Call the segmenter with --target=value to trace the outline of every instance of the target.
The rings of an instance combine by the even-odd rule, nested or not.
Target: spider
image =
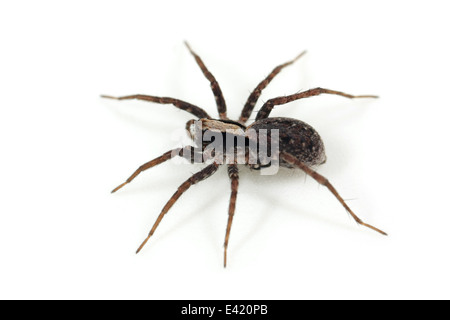
[[[119,100],[137,99],[162,104],[170,104],[195,116],[199,120],[191,120],[187,122],[186,129],[193,140],[206,131],[210,130],[225,134],[231,131],[236,136],[244,136],[247,141],[244,148],[234,150],[235,155],[239,153],[244,156],[244,164],[257,171],[263,167],[262,160],[257,158],[256,162],[250,163],[249,158],[253,150],[249,146],[247,133],[251,130],[275,129],[279,131],[278,144],[279,148],[277,154],[280,166],[292,169],[299,168],[329,190],[357,223],[385,235],[384,231],[364,222],[353,212],[330,182],[323,176],[314,170],[313,167],[324,163],[326,158],[323,143],[318,133],[309,125],[297,119],[281,117],[268,117],[275,106],[282,105],[297,100],[323,94],[337,95],[348,98],[378,98],[373,95],[354,95],[318,87],[290,95],[278,97],[266,101],[257,113],[255,121],[248,126],[245,125],[254,109],[255,105],[263,90],[281,70],[292,64],[305,54],[305,50],[293,59],[274,68],[270,74],[256,86],[248,98],[237,121],[231,120],[227,117],[227,107],[221,90],[217,81],[207,68],[202,60],[191,48],[189,44],[185,42],[187,48],[194,58],[209,83],[214,95],[220,119],[213,119],[206,111],[199,107],[178,99],[167,97],[160,97],[139,94],[117,97],[103,95],[100,97]],[[212,176],[223,163],[223,153],[212,153],[206,154],[204,141],[200,140],[200,149],[190,146],[173,149],[142,165],[123,183],[112,190],[112,194],[132,181],[142,172],[166,161],[175,156],[182,156],[194,163],[194,158],[198,155],[204,164],[208,159],[211,163],[181,184],[160,212],[148,235],[136,251],[138,254],[154,233],[165,215],[179,198],[185,192],[193,185]],[[238,191],[239,179],[238,163],[234,160],[226,163],[231,184],[231,194],[228,211],[228,218],[224,246],[224,268],[227,264],[227,251]],[[194,124],[200,124],[201,132],[192,129]],[[260,147],[262,142],[258,141],[256,147]],[[271,140],[271,133],[266,137]]]

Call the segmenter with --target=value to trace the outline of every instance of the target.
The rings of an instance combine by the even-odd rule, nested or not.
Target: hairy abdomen
[[[318,165],[324,163],[326,159],[324,147],[322,140],[316,130],[306,123],[296,119],[280,117],[270,118],[260,120],[255,122],[248,127],[247,131],[251,129],[255,130],[259,134],[259,129],[267,129],[267,135],[270,139],[272,129],[279,129],[279,151],[287,152],[294,156],[299,160],[310,166]],[[291,168],[293,166],[282,160],[280,162],[280,166]]]

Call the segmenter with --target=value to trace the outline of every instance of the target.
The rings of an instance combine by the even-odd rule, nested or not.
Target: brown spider
[[[323,94],[331,94],[351,98],[378,98],[372,95],[352,95],[337,91],[321,88],[315,88],[291,95],[274,98],[266,101],[256,115],[256,120],[249,126],[245,126],[262,91],[283,68],[292,64],[302,56],[305,51],[292,60],[278,66],[253,90],[244,106],[238,121],[230,120],[227,116],[227,110],[224,98],[218,83],[214,77],[208,70],[199,56],[185,43],[204,75],[208,79],[215,98],[220,119],[213,119],[201,108],[181,100],[167,97],[160,97],[144,95],[133,95],[120,97],[102,96],[104,98],[109,98],[118,100],[135,99],[148,101],[163,104],[171,104],[196,116],[200,120],[191,120],[185,125],[193,141],[208,130],[226,135],[231,132],[234,137],[243,136],[246,140],[245,148],[233,151],[234,155],[243,155],[247,166],[257,170],[265,166],[271,166],[257,156],[257,161],[252,163],[248,160],[254,152],[250,146],[248,132],[252,130],[259,132],[265,129],[271,130],[275,129],[279,131],[278,141],[279,151],[275,156],[279,158],[279,165],[288,168],[299,168],[314,179],[320,184],[326,186],[358,224],[365,226],[385,235],[383,231],[362,221],[350,208],[332,185],[326,178],[315,171],[311,167],[324,163],[326,158],[323,143],[318,133],[310,125],[295,119],[278,117],[268,118],[274,106],[288,103],[297,100]],[[183,156],[194,163],[195,156],[200,157],[202,163],[212,159],[212,163],[193,175],[183,183],[179,187],[163,208],[147,237],[140,246],[136,253],[140,251],[154,233],[164,216],[183,193],[193,185],[213,175],[223,163],[224,153],[206,153],[206,144],[204,140],[200,140],[200,149],[192,146],[171,150],[139,167],[126,181],[114,189],[113,193],[132,181],[141,172],[164,162],[175,156]],[[232,222],[235,210],[239,179],[238,161],[234,160],[226,162],[231,183],[231,196],[229,204],[228,220],[224,245],[224,267],[227,262],[227,249]],[[194,124],[200,125],[202,131],[191,130]],[[256,141],[256,148],[261,147],[262,141]],[[267,141],[271,140],[270,130],[267,136]]]

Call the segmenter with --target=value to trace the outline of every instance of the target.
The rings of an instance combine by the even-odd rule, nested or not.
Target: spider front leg
[[[233,219],[235,211],[237,195],[239,182],[239,173],[238,168],[236,164],[229,164],[228,167],[228,174],[231,181],[231,195],[229,205],[229,209],[228,220],[225,239],[224,246],[224,267],[226,267],[227,261],[227,251],[230,232]]]
[[[214,162],[192,176],[182,184],[181,184],[176,192],[172,196],[166,204],[162,210],[149,233],[147,237],[139,247],[136,253],[139,253],[148,241],[155,231],[164,216],[170,209],[183,193],[193,185],[201,181],[206,179],[214,174],[219,168],[219,164]]]
[[[178,148],[171,150],[156,158],[142,165],[123,183],[118,186],[112,190],[112,194],[117,191],[137,177],[141,172],[151,168],[164,162],[170,159],[175,155],[180,156],[187,158],[189,155],[189,159],[192,163],[195,159],[195,156],[201,156],[193,146],[189,146],[182,148]]]
[[[280,105],[304,98],[315,96],[322,94],[329,94],[338,95],[349,98],[378,98],[378,96],[372,95],[353,95],[345,93],[338,91],[326,89],[318,87],[318,88],[311,89],[306,91],[291,95],[287,96],[279,97],[268,100],[261,108],[257,114],[256,121],[263,119],[268,118],[272,110],[275,105]]]
[[[297,159],[292,155],[282,151],[281,155],[284,160],[291,164],[296,166],[302,170],[308,175],[310,176],[322,185],[326,186],[329,190],[338,200],[342,205],[358,224],[365,226],[382,234],[387,235],[385,232],[369,224],[365,223],[358,217],[353,212],[330,182],[324,177],[312,169],[302,162]]]
[[[189,44],[186,41],[185,44],[188,49],[193,56],[204,75],[208,80],[210,82],[210,86],[213,92],[216,102],[220,119],[228,120],[227,113],[227,109],[223,94],[217,81],[215,78],[207,68],[202,60],[191,48]]]
[[[110,99],[119,100],[128,100],[133,99],[147,101],[162,104],[171,104],[180,109],[190,113],[199,118],[206,118],[210,119],[211,118],[206,111],[199,107],[178,99],[167,97],[160,97],[138,94],[134,95],[124,96],[119,97],[115,97],[106,95],[102,95],[101,97]]]

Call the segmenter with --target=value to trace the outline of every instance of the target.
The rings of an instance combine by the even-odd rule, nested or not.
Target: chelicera
[[[259,158],[257,150],[263,143],[259,140],[253,141],[249,134],[250,130],[257,133],[267,129],[267,142],[272,139],[271,132],[275,129],[278,134],[278,149],[276,155],[279,166],[300,169],[330,191],[357,223],[385,235],[384,231],[364,222],[353,212],[330,182],[323,176],[315,171],[314,167],[325,162],[326,157],[322,140],[317,132],[309,125],[297,119],[278,117],[269,118],[270,114],[274,107],[301,99],[324,94],[336,95],[348,98],[378,98],[372,95],[354,95],[319,87],[290,95],[273,98],[264,103],[257,113],[255,121],[247,127],[246,124],[262,91],[282,69],[292,64],[300,58],[305,52],[303,52],[292,60],[278,66],[262,81],[258,85],[249,96],[237,121],[233,121],[227,117],[227,107],[220,87],[214,76],[209,72],[201,58],[185,43],[204,75],[210,83],[215,99],[220,119],[213,119],[204,109],[181,100],[173,98],[144,95],[139,94],[119,97],[105,96],[101,97],[119,100],[137,99],[162,104],[170,104],[197,117],[187,122],[186,129],[193,140],[200,137],[200,146],[187,146],[171,150],[139,167],[126,181],[114,189],[113,193],[132,181],[142,172],[166,161],[175,156],[182,156],[194,163],[197,159],[204,163],[209,163],[205,168],[194,174],[179,186],[177,190],[162,209],[148,235],[138,249],[137,253],[141,250],[156,230],[165,215],[185,191],[195,184],[212,176],[222,164],[226,164],[231,184],[231,195],[229,203],[228,216],[224,246],[224,267],[227,263],[227,251],[238,191],[239,175],[237,156],[242,156],[245,165],[251,169],[258,170],[265,166],[271,166]],[[245,144],[240,148],[236,147],[232,152],[235,157],[224,162],[225,152],[206,152],[207,144],[200,136],[207,131],[244,138]],[[251,156],[256,154],[256,161],[250,162]]]

